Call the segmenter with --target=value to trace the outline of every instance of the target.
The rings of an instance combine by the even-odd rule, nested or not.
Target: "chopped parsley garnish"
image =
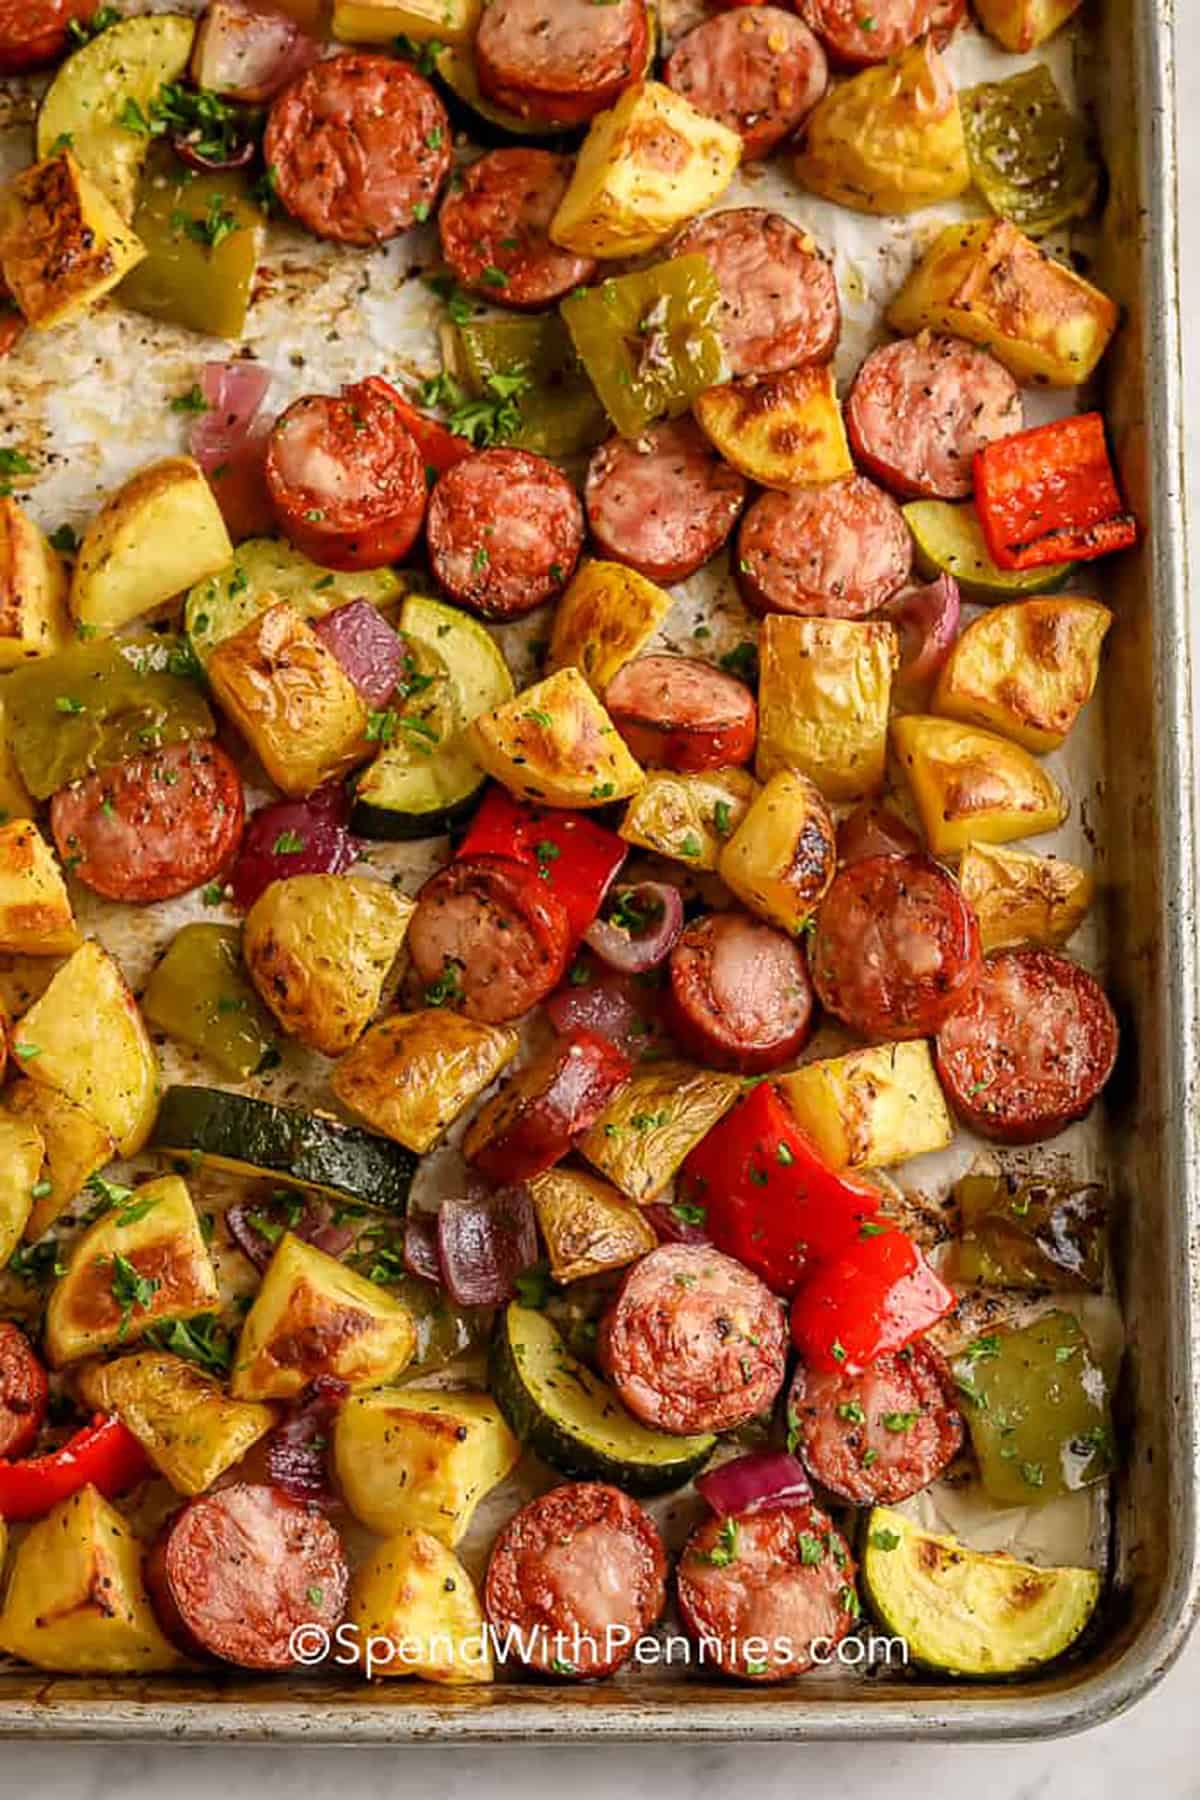
[[[482,394],[472,395],[447,371],[421,384],[420,396],[422,404],[444,412],[449,430],[480,448],[509,440],[523,423],[520,398],[532,385],[529,375],[521,368],[505,372],[493,371],[484,377]]]
[[[235,1340],[214,1314],[203,1314],[184,1320],[176,1320],[153,1327],[147,1334],[147,1340],[158,1348],[194,1363],[213,1374],[222,1375],[232,1367]]]
[[[117,1340],[124,1339],[135,1310],[146,1310],[161,1285],[160,1279],[139,1274],[134,1264],[117,1251],[111,1258],[111,1275],[110,1290],[120,1309],[121,1316]]]
[[[169,405],[172,412],[188,414],[202,413],[208,411],[208,405],[198,383],[194,383],[189,390],[171,399]]]
[[[736,1561],[738,1556],[739,1528],[736,1518],[728,1517],[722,1523],[711,1551],[697,1553],[699,1558],[715,1567],[726,1567]]]
[[[305,847],[305,838],[301,834],[289,829],[278,834],[272,846],[273,853],[277,855],[293,855],[302,852]]]

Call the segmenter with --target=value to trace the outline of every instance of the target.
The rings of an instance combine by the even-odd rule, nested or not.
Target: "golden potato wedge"
[[[659,1238],[642,1212],[608,1183],[573,1168],[556,1167],[530,1181],[529,1186],[554,1281],[565,1284],[629,1264],[656,1247]]]
[[[44,1144],[44,1162],[35,1181],[33,1207],[25,1226],[26,1242],[36,1242],[80,1193],[89,1178],[116,1157],[116,1146],[107,1129],[66,1095],[32,1080],[17,1080],[4,1088],[3,1112],[38,1129]]]
[[[945,227],[887,310],[887,322],[897,331],[911,335],[925,329],[955,334],[989,349],[1020,380],[1041,382],[1054,386],[1073,386],[1088,379],[1106,350],[1119,321],[1118,308],[1103,293],[1048,254],[1007,220],[987,220]]]
[[[53,852],[32,820],[20,819],[0,826],[0,953],[46,956],[65,956],[80,945],[80,938],[63,876]]]
[[[546,665],[548,675],[568,666],[579,669],[599,697],[617,672],[645,648],[662,624],[673,603],[672,596],[632,568],[616,563],[588,558],[577,571],[556,607]]]
[[[835,1169],[864,1170],[893,1165],[916,1155],[944,1148],[954,1136],[954,1127],[936,1075],[928,1043],[921,1039],[863,1048],[835,1058],[814,1062],[775,1078],[798,1123],[814,1141],[824,1159]]]
[[[476,717],[466,733],[474,755],[485,771],[520,798],[563,807],[597,807],[629,796],[641,786],[645,774],[630,754],[608,714],[581,672],[574,665],[557,671],[498,708]]]
[[[748,377],[705,390],[695,399],[692,410],[697,422],[722,457],[742,474],[763,486],[782,489],[826,483],[854,473],[832,365],[814,365],[772,374]]]
[[[36,805],[22,777],[8,735],[3,701],[0,697],[0,824],[15,819],[31,819],[35,816]]]
[[[521,1447],[490,1394],[410,1388],[380,1388],[348,1398],[338,1412],[333,1451],[338,1486],[355,1518],[383,1537],[407,1527],[421,1528],[451,1548],[463,1537],[481,1499],[513,1470],[520,1458]]]
[[[149,1458],[177,1492],[190,1496],[204,1492],[278,1421],[277,1410],[267,1405],[233,1400],[226,1395],[220,1381],[182,1357],[159,1351],[146,1351],[104,1362],[88,1363],[78,1372],[77,1388],[87,1404],[103,1412],[116,1414],[142,1445]]]
[[[496,1077],[516,1054],[519,1040],[514,1030],[475,1022],[444,1009],[432,1008],[414,1013],[392,1015],[370,1028],[333,1071],[332,1088],[340,1103],[365,1123],[421,1155],[431,1148],[445,1129]]]
[[[138,1338],[152,1325],[212,1310],[219,1302],[217,1279],[187,1186],[178,1176],[170,1175],[146,1182],[116,1201],[72,1245],[66,1269],[53,1288],[46,1310],[45,1341],[49,1359],[55,1368]]]
[[[781,768],[805,773],[830,801],[853,801],[877,792],[883,783],[886,755],[886,730],[893,672],[898,662],[898,641],[893,626],[882,622],[800,617],[772,613],[763,621],[760,643],[759,732],[755,772],[763,782]]]
[[[0,1619],[0,1649],[41,1669],[74,1674],[108,1675],[141,1674],[178,1667],[183,1660],[160,1631],[143,1581],[141,1546],[120,1514],[89,1484],[57,1505],[30,1529],[17,1548]]]
[[[959,866],[959,884],[978,919],[982,947],[985,953],[1005,948],[1030,946],[1054,949],[1064,944],[1081,924],[1090,906],[1094,889],[1093,876],[1070,861],[988,844],[968,843]]]
[[[836,827],[819,789],[804,773],[782,768],[768,779],[720,856],[718,867],[723,881],[751,911],[792,933],[802,928],[832,883],[837,867]]]
[[[110,291],[146,256],[146,249],[96,182],[82,169],[68,148],[20,172],[0,195],[0,274],[29,325],[43,330],[74,318]]]
[[[552,241],[579,254],[600,258],[626,257],[652,249],[689,219],[711,207],[726,189],[741,159],[741,135],[696,110],[683,96],[655,80],[627,87],[611,110],[601,112],[591,122],[570,182],[549,228]]]
[[[382,880],[343,875],[311,874],[271,882],[251,908],[243,926],[243,956],[254,985],[285,1031],[320,1053],[334,1058],[349,1049],[365,1029],[379,1005],[384,983],[403,942],[415,903]]]
[[[975,0],[975,10],[980,24],[1005,49],[1015,52],[1026,52],[1038,47],[1052,36],[1079,10],[1082,0]]]
[[[683,774],[665,770],[650,770],[643,785],[630,801],[618,832],[624,840],[697,870],[715,872],[723,847],[742,822],[760,787],[747,770],[731,768]]]
[[[160,1094],[160,1068],[137,1004],[115,960],[94,940],[85,941],[56,973],[45,990],[14,1027],[12,1051],[21,1068],[32,1080],[64,1093],[110,1133],[121,1155],[130,1156],[142,1147],[150,1133]]]
[[[387,1539],[353,1574],[347,1610],[364,1673],[371,1677],[414,1677],[435,1683],[452,1685],[486,1683],[493,1679],[491,1649],[480,1604],[470,1578],[452,1551],[426,1530],[406,1529]]]
[[[1073,595],[1035,599],[997,606],[971,622],[956,641],[941,672],[929,707],[932,713],[995,730],[1033,752],[1046,752],[1060,747],[1095,689],[1102,643],[1113,619],[1109,609],[1096,601]]]
[[[29,659],[52,654],[65,648],[71,638],[71,626],[67,610],[67,574],[62,560],[15,499],[0,496],[0,669],[7,670]]]
[[[26,1230],[31,1212],[36,1202],[45,1154],[45,1140],[33,1119],[0,1111],[0,1269],[5,1266]]]
[[[687,1155],[744,1091],[738,1078],[682,1062],[665,1061],[639,1067],[576,1147],[582,1155],[625,1195],[639,1204],[652,1202],[667,1188]]]
[[[331,31],[334,38],[344,42],[391,45],[397,37],[404,36],[415,42],[435,40],[440,44],[471,44],[477,29],[482,8],[482,0],[334,0]]]
[[[188,456],[169,457],[145,467],[108,498],[86,530],[76,563],[70,591],[70,606],[75,618],[85,625],[108,632],[152,610],[228,563],[234,550],[213,493],[198,464]]]
[[[1056,829],[1068,815],[1069,803],[1055,780],[1024,748],[990,732],[928,715],[909,715],[892,721],[892,741],[908,782],[928,846],[935,856],[957,856],[970,842],[1003,843]]]
[[[926,36],[887,63],[867,68],[829,89],[806,122],[802,147],[793,161],[793,172],[803,188],[856,211],[883,215],[906,213],[962,195],[971,184],[964,131],[954,84],[931,36]]]
[[[377,1285],[289,1232],[280,1240],[241,1331],[230,1384],[233,1397],[243,1400],[293,1399],[319,1375],[335,1376],[353,1387],[375,1386],[396,1376],[410,1361],[417,1343],[414,1322],[408,1309]]]

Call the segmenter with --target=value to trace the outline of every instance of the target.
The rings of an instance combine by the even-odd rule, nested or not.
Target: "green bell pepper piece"
[[[1106,1263],[1107,1206],[1104,1191],[1096,1184],[1019,1179],[1011,1175],[971,1175],[960,1181],[954,1191],[961,1218],[960,1236],[951,1253],[946,1273],[957,1284],[1022,1289],[1056,1289],[1064,1291],[1098,1291],[1103,1285]]]
[[[561,320],[554,313],[525,318],[485,319],[464,322],[456,327],[457,359],[473,395],[452,406],[447,420],[450,429],[478,443],[501,442],[549,457],[568,457],[593,448],[608,433],[604,411]]]
[[[1066,105],[1047,66],[1040,64],[1003,80],[981,84],[959,95],[972,179],[990,209],[1035,238],[1088,213],[1096,201],[1100,171],[1081,120]]]
[[[141,1005],[146,1019],[182,1043],[205,1054],[229,1079],[242,1080],[255,1073],[275,1046],[276,1025],[243,970],[239,929],[214,923],[190,923],[177,933],[150,977]]]
[[[202,173],[185,169],[164,145],[152,152],[143,176],[133,222],[134,232],[147,249],[147,257],[118,285],[117,296],[124,304],[155,319],[217,337],[236,339],[242,335],[259,255],[263,215],[251,199],[247,180],[237,171]]]

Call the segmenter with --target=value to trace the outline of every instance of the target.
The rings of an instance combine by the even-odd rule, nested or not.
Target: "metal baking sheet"
[[[1097,703],[1060,769],[1073,800],[1072,821],[1056,847],[1095,864],[1102,895],[1096,927],[1081,954],[1102,970],[1123,1022],[1124,1051],[1101,1118],[1068,1141],[1072,1158],[1104,1169],[1120,1197],[1119,1277],[1127,1343],[1120,1411],[1125,1458],[1110,1510],[1067,1527],[1086,1538],[1103,1518],[1106,1538],[1085,1551],[1112,1565],[1112,1595],[1089,1649],[1049,1677],[1019,1684],[965,1684],[829,1670],[770,1690],[659,1676],[570,1689],[513,1681],[459,1691],[394,1681],[369,1688],[356,1678],[154,1677],[103,1682],[0,1669],[0,1735],[60,1738],[167,1738],[352,1743],[638,1740],[810,1740],[858,1736],[961,1738],[1027,1737],[1079,1729],[1110,1716],[1154,1683],[1182,1644],[1196,1609],[1196,1416],[1198,1051],[1192,733],[1183,498],[1170,0],[1095,0],[1083,25],[1051,47],[1055,72],[1093,102],[1111,185],[1093,255],[1095,277],[1125,308],[1125,325],[1106,367],[1103,394],[1128,495],[1146,529],[1143,546],[1096,583],[1117,614]],[[44,525],[86,520],[100,494],[183,435],[163,402],[191,384],[197,362],[221,349],[110,307],[87,325],[49,336],[0,365],[0,439],[34,450],[40,469],[29,503]],[[412,275],[432,252],[426,232],[366,257],[277,229],[269,246],[247,340],[276,376],[269,405],[376,368],[404,379],[434,368],[436,308]],[[892,291],[942,215],[865,225],[753,168],[722,203],[773,203],[801,218],[836,255],[847,320],[838,373],[848,377],[878,327],[878,295]],[[187,902],[154,910],[144,927],[96,902],[83,921],[113,945],[136,986],[189,909]],[[720,571],[681,592],[664,637],[683,650],[699,617],[711,625],[718,649],[741,634],[738,608]],[[9,168],[28,155],[25,89],[0,93],[0,156]],[[956,45],[951,62],[959,83],[1022,66],[972,37]],[[297,1056],[284,1076],[301,1093],[315,1076]],[[525,660],[519,636],[505,637],[518,676]],[[1021,1547],[1028,1523],[1009,1521],[1011,1544]]]

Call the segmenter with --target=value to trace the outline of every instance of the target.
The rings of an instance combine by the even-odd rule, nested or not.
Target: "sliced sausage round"
[[[973,457],[990,443],[1023,428],[1023,407],[1019,387],[1004,366],[986,350],[949,336],[925,333],[876,348],[862,363],[844,409],[853,455],[874,478],[905,498],[963,499],[973,492]]]
[[[497,1184],[530,1180],[563,1158],[579,1135],[590,1129],[631,1072],[631,1061],[622,1049],[590,1030],[578,1029],[556,1040],[503,1087],[475,1118],[463,1141],[464,1158]]]
[[[527,1503],[500,1532],[492,1548],[484,1590],[485,1613],[502,1647],[511,1631],[511,1648],[527,1666],[540,1672],[591,1679],[610,1675],[631,1655],[636,1641],[659,1619],[665,1604],[666,1553],[654,1522],[632,1498],[613,1486],[596,1482],[561,1485]]]
[[[683,1051],[708,1066],[752,1075],[778,1068],[800,1052],[811,1031],[814,1011],[813,993],[803,953],[794,939],[769,924],[737,911],[708,915],[688,927],[670,953],[668,1027]]]
[[[409,62],[377,54],[349,53],[318,62],[285,88],[271,106],[262,151],[281,203],[294,218],[318,236],[354,245],[372,246],[396,235],[431,213],[451,163],[452,139],[447,112],[433,88]]]
[[[347,388],[341,396],[313,395],[296,400],[276,421],[269,433],[265,469],[268,490],[282,528],[298,549],[326,567],[343,570],[374,569],[402,559],[416,540],[425,512],[427,489],[422,454],[405,424],[393,388],[381,377],[370,377]]]
[[[650,579],[667,585],[684,580],[704,564],[723,546],[746,503],[747,481],[721,459],[690,416],[657,425],[633,440],[613,436],[595,451],[588,466],[584,497],[590,531],[602,555],[626,564]]]
[[[671,255],[703,254],[712,266],[721,295],[720,330],[726,358],[733,376],[776,373],[801,364],[826,362],[834,355],[840,333],[841,317],[835,274],[829,261],[805,231],[779,214],[760,208],[738,208],[713,213],[691,224],[673,244]]]
[[[920,851],[920,838],[904,821],[876,799],[868,799],[861,802],[837,826],[837,858],[839,867],[885,855],[906,857]]]
[[[438,221],[442,251],[456,279],[466,289],[482,292],[495,305],[520,309],[548,307],[593,277],[596,261],[557,247],[549,238],[549,226],[572,175],[573,159],[541,149],[520,147],[493,149],[463,170],[462,184],[443,201]]]
[[[292,1498],[276,1487],[237,1482],[193,1500],[166,1522],[146,1560],[146,1580],[161,1627],[188,1654],[207,1654],[248,1669],[281,1670],[296,1664],[290,1640],[297,1627],[310,1623],[332,1633],[344,1613],[350,1576],[339,1535],[317,1505]]]
[[[13,1323],[0,1320],[0,1458],[15,1458],[26,1454],[35,1442],[48,1405],[48,1380],[46,1371],[22,1330]]]
[[[786,1331],[782,1303],[755,1275],[734,1259],[704,1245],[660,1245],[631,1268],[598,1331],[598,1353],[602,1367],[628,1409],[648,1426],[678,1434],[729,1430],[766,1411],[782,1385],[786,1352]]]
[[[924,1489],[943,1472],[962,1447],[963,1429],[954,1380],[944,1359],[929,1343],[919,1339],[896,1354],[882,1357],[857,1374],[798,1368],[789,1395],[788,1422],[810,1475],[829,1491],[857,1505],[893,1505]]]
[[[899,1040],[933,1035],[963,999],[982,967],[978,922],[955,879],[928,856],[885,854],[860,860],[841,868],[820,905],[809,949],[809,964],[818,997],[826,1009],[868,1039]]]
[[[405,941],[415,977],[428,996],[434,990],[440,1003],[454,1006],[481,1023],[502,1023],[524,1015],[556,986],[565,970],[572,935],[566,910],[533,869],[499,856],[461,857],[434,874],[421,888]]]
[[[213,741],[192,741],[142,755],[82,778],[55,794],[50,809],[51,828],[60,857],[84,884],[109,899],[142,905],[175,897],[210,881],[234,857],[245,825],[242,780],[230,757]]]
[[[875,611],[906,582],[912,568],[912,540],[902,512],[891,497],[863,476],[853,475],[820,487],[762,493],[748,511],[740,527],[735,563],[739,588],[745,603],[756,611],[839,618],[861,618]]]
[[[645,0],[571,0],[491,0],[485,8],[474,43],[475,64],[482,93],[520,117],[557,124],[581,123],[612,104],[621,91],[644,73],[649,55],[650,29]]]
[[[528,451],[493,447],[463,459],[439,478],[430,500],[427,533],[430,562],[438,582],[455,600],[486,618],[502,621],[519,618],[559,594],[571,577],[582,547],[584,525],[581,504],[570,482],[549,460]]]
[[[933,0],[930,15],[929,27],[939,49],[944,49],[964,22],[967,12],[967,0]]]
[[[694,28],[676,45],[665,65],[663,80],[702,112],[742,135],[744,161],[765,157],[802,124],[824,94],[828,80],[827,58],[818,40],[797,15],[772,4],[720,13]]]
[[[1118,1025],[1106,995],[1091,975],[1070,959],[1045,949],[1002,951],[987,958],[961,1005],[940,1029],[936,1044],[937,1073],[956,1112],[967,1125],[985,1137],[1013,1145],[1048,1139],[1085,1115],[1112,1073],[1118,1045]]]
[[[796,0],[797,10],[822,41],[831,59],[841,67],[856,68],[889,60],[931,28],[934,0],[868,0],[813,0]]]
[[[641,763],[682,772],[696,772],[742,764],[753,756],[757,731],[757,707],[752,693],[741,681],[698,659],[663,654],[640,657],[625,665],[606,688],[604,706],[636,759]]]
[[[68,46],[71,22],[92,16],[96,9],[94,0],[0,0],[0,75],[10,75],[46,66],[64,54]]]
[[[852,1629],[859,1612],[854,1585],[854,1565],[846,1542],[827,1515],[813,1505],[707,1518],[690,1537],[678,1564],[677,1587],[681,1619],[687,1632],[704,1647],[705,1658],[727,1675],[762,1682],[780,1681],[803,1673],[817,1661],[829,1661],[834,1647]]]

